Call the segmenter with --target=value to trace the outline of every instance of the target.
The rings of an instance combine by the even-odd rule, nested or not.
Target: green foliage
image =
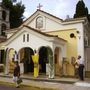
[[[11,0],[2,0],[2,4],[7,8],[9,9],[12,8],[13,4]]]
[[[10,0],[3,0],[2,3],[5,7],[9,9],[10,13],[10,18],[9,16],[10,24],[10,28],[15,28],[21,25],[23,21],[23,14],[25,10],[25,6],[21,4],[23,3],[19,2],[15,4],[12,4],[14,3]]]
[[[76,7],[76,11],[74,15],[74,18],[83,17],[87,17],[87,19],[89,15],[88,12],[88,8],[86,7],[84,2],[82,1],[84,0],[80,0],[77,4]]]

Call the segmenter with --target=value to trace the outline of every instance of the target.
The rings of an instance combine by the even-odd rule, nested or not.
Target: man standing
[[[84,68],[84,61],[81,57],[79,54],[77,62],[79,66],[78,71],[80,80],[82,80],[83,82],[84,78],[84,74],[83,76],[84,72],[83,74]]]

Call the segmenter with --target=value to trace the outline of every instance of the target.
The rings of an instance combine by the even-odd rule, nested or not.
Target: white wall
[[[84,59],[84,39],[83,41],[84,37],[83,32],[84,28],[83,30],[83,24],[81,23],[76,23],[68,24],[57,22],[53,19],[53,20],[50,19],[46,17],[42,16],[44,19],[43,18],[44,22],[44,26],[45,24],[43,32],[57,31],[60,30],[65,30],[69,29],[70,30],[71,29],[75,29],[80,32],[78,35],[79,37],[80,35],[80,39],[78,39],[78,55],[81,55]],[[30,26],[34,28],[35,28],[35,22],[37,17],[35,18],[34,19],[29,25]]]
[[[59,30],[72,29],[74,28],[78,30],[82,28],[79,27],[83,24],[82,23],[78,23],[66,24],[62,23],[64,22],[59,22],[53,19],[53,20],[47,17],[40,15],[36,16],[29,24],[28,22],[28,26],[35,28],[36,28],[36,19],[38,16],[42,16],[43,18],[43,26],[45,27],[41,28],[45,31],[54,31]]]
[[[23,47],[31,47],[33,49],[37,49],[42,46],[52,46],[52,42],[48,42],[48,41],[40,37],[36,36],[35,35],[30,33],[31,32],[24,32],[16,38],[7,45],[8,48],[13,48],[17,51],[21,49]],[[25,34],[27,40],[27,34],[29,34],[29,42],[25,41],[24,43],[23,41],[23,35]]]

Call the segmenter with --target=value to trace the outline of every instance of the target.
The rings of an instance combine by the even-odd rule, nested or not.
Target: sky
[[[42,10],[49,13],[62,19],[66,19],[66,18],[68,14],[70,18],[72,18],[74,14],[76,9],[76,5],[79,0],[17,0],[17,2],[20,1],[22,1],[22,4],[24,4],[26,8],[24,14],[25,17],[27,18],[31,15],[37,10],[37,5],[38,7],[39,3],[43,6],[41,9]],[[83,0],[85,4],[88,9],[90,15],[90,0]]]

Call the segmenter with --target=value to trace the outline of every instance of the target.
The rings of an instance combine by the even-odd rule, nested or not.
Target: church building
[[[6,30],[5,33],[7,37],[7,38],[4,42],[0,43],[0,57],[1,55],[0,61],[3,61],[1,62],[0,63],[4,66],[4,70],[5,74],[8,74],[13,72],[14,64],[13,62],[18,60],[18,61],[20,65],[22,75],[23,74],[32,74],[34,71],[34,64],[32,59],[32,55],[34,55],[35,51],[36,51],[39,56],[39,75],[42,74],[43,74],[50,78],[55,78],[55,76],[75,76],[75,70],[74,63],[78,56],[79,54],[85,61],[85,74],[88,73],[90,73],[90,58],[89,54],[90,40],[90,26],[88,22],[87,18],[77,18],[73,19],[69,18],[65,20],[63,20],[51,14],[46,12],[39,9],[37,9],[37,11],[30,16],[27,20],[25,20],[21,26],[17,28]]]

